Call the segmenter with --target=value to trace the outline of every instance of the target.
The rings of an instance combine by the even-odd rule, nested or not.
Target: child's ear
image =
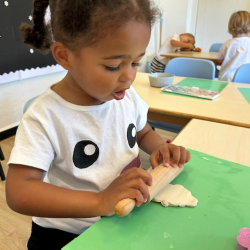
[[[60,42],[55,42],[52,47],[52,53],[54,58],[64,69],[68,70],[72,69],[69,58],[69,51],[65,46],[65,45]]]

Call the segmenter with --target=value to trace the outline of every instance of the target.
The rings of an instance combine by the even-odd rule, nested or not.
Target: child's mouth
[[[114,98],[114,99],[119,100],[123,99],[125,95],[125,90],[121,90],[123,91],[120,91],[112,93],[112,94]]]

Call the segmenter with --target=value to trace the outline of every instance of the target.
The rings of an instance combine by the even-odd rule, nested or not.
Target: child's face
[[[145,53],[150,37],[151,30],[149,24],[131,21],[117,30],[115,33],[111,34],[104,38],[92,47],[86,47],[81,50],[78,58],[72,55],[71,56],[71,60],[72,70],[68,71],[72,78],[71,86],[73,86],[72,90],[79,96],[80,95],[83,101],[83,105],[96,105],[113,99],[120,100],[124,98],[126,89],[129,89],[136,76],[137,68],[139,62]]]
[[[190,44],[194,45],[194,39],[191,37],[185,34],[184,34],[180,36],[180,41],[186,43],[192,43]]]

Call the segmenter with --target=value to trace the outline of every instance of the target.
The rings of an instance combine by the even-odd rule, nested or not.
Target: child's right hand
[[[131,168],[116,178],[106,189],[102,191],[98,194],[100,201],[100,206],[101,215],[108,216],[112,216],[115,212],[115,207],[118,202],[123,199],[127,198],[131,198],[136,200],[136,206],[140,207],[139,206],[147,200],[148,196],[148,190],[147,185],[150,186],[152,185],[152,178],[150,174],[146,170],[139,168]]]
[[[191,50],[192,49],[194,48],[193,44],[189,43],[188,42],[186,47]]]
[[[203,50],[201,48],[197,47],[193,49],[195,50],[193,51],[197,52],[201,52]]]

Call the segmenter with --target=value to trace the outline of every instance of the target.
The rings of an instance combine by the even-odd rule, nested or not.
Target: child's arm
[[[93,192],[72,190],[55,186],[41,181],[42,177],[43,171],[39,169],[22,165],[11,164],[9,168],[6,184],[6,196],[7,202],[10,208],[19,213],[27,215],[42,217],[67,218],[79,218],[101,216],[108,216],[114,214],[115,205],[121,200],[125,198],[131,198],[136,199],[136,205],[139,206],[147,199],[148,195],[147,185],[151,185],[152,180],[150,175],[145,170],[136,168],[130,169],[115,179],[106,189],[99,193]]]
[[[140,148],[147,153],[151,155],[150,157],[150,161],[153,168],[157,167],[162,159],[163,159],[163,163],[165,166],[169,166],[169,165],[182,167],[184,164],[190,160],[190,152],[188,151],[183,147],[174,145],[174,144],[165,143],[161,137],[154,131],[152,129],[148,123],[147,123],[145,127],[140,131],[137,134],[137,141]],[[172,162],[170,162],[170,158],[172,158]]]
[[[218,63],[221,64],[223,63],[224,59],[217,59]]]
[[[225,56],[226,52],[226,48],[225,44],[223,44],[218,52],[217,59],[218,63],[221,64],[223,63]]]
[[[172,41],[170,42],[173,47],[179,47],[188,49],[192,49],[195,47],[190,43],[186,43],[174,40],[170,40]]]

